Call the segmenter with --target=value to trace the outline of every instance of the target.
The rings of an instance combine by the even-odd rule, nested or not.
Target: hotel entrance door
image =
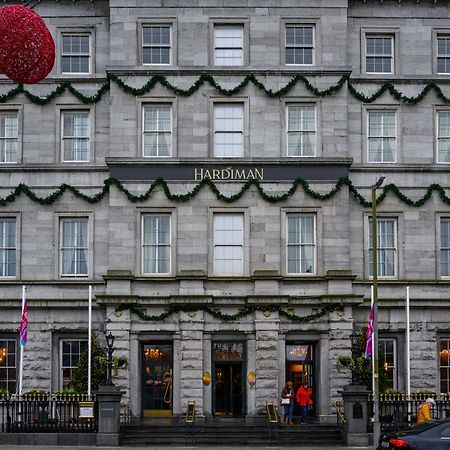
[[[241,342],[213,342],[213,398],[213,408],[215,417],[243,417],[245,408],[244,369],[244,344]]]
[[[310,416],[316,416],[316,407],[317,389],[314,356],[314,345],[310,343],[290,343],[286,345],[286,381],[293,381],[294,392],[297,393],[298,388],[306,381],[312,389],[313,394],[312,398],[314,404],[307,409]],[[294,411],[294,415],[300,415],[299,405],[295,401]]]
[[[143,416],[172,416],[172,396],[173,362],[173,355],[172,344],[159,344],[143,344],[142,364],[143,368],[142,377],[142,402]]]

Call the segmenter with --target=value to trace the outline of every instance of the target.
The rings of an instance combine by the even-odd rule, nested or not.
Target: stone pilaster
[[[258,413],[263,413],[265,410],[265,404],[266,400],[272,400],[277,401],[278,397],[278,367],[279,363],[278,344],[279,320],[278,313],[265,313],[258,311],[255,314],[256,348],[256,365],[256,408]]]
[[[181,395],[180,397],[182,414],[186,409],[186,405],[189,400],[195,401],[197,418],[204,416],[203,407],[203,385],[202,381],[203,367],[203,334],[204,320],[202,312],[198,311],[190,313],[180,313],[181,345],[180,375],[181,383]]]

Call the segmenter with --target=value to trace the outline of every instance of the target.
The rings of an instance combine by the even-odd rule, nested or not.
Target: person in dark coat
[[[308,407],[313,404],[312,395],[312,389],[309,387],[308,382],[305,381],[300,387],[297,391],[296,396],[296,400],[300,408],[301,420],[301,424],[307,424],[308,418]]]
[[[293,425],[293,416],[294,398],[294,394],[293,383],[290,381],[288,381],[282,390],[281,395],[281,403],[284,408],[284,415],[283,422],[287,424]]]

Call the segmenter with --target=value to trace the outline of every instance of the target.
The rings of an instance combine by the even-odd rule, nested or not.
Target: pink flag
[[[26,299],[25,300],[22,312],[21,319],[19,334],[20,336],[20,343],[23,348],[26,345],[27,341],[27,333],[28,321],[27,317],[28,307]]]
[[[366,334],[366,341],[365,358],[367,359],[371,357],[372,355],[372,348],[373,330],[374,310],[374,306],[372,305],[368,324]]]

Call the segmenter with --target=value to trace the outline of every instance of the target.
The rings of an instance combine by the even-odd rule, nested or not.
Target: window
[[[394,44],[394,40],[393,36],[371,35],[366,35],[366,73],[393,73]]]
[[[441,272],[441,276],[450,276],[450,218],[441,218],[440,223],[441,244],[440,257]]]
[[[299,105],[288,105],[288,118],[287,122],[288,146],[287,155],[292,157],[315,156],[316,148],[316,111],[315,106]]]
[[[7,163],[13,163],[17,162],[18,154],[18,115],[17,111],[0,112],[0,162]]]
[[[285,44],[285,56],[287,65],[313,65],[314,61],[314,26],[286,25]]]
[[[143,216],[142,221],[142,272],[145,274],[169,274],[171,271],[171,215],[159,215],[149,214]]]
[[[396,353],[396,339],[379,339],[380,368],[381,366],[385,372],[387,384],[387,387],[396,390],[397,388],[397,376]]]
[[[81,354],[85,351],[87,351],[88,345],[87,340],[81,340],[67,339],[60,341],[60,388],[62,389],[67,388],[72,380],[73,371],[78,365]]]
[[[244,271],[244,257],[243,234],[244,219],[243,214],[230,214],[214,214],[214,273],[217,275],[243,275]]]
[[[450,73],[450,36],[437,36],[437,73],[442,74],[446,74]]]
[[[61,242],[60,246],[61,260],[61,274],[64,276],[88,276],[88,218],[65,218],[61,220]]]
[[[450,163],[450,111],[439,111],[437,114],[437,161],[441,163]]]
[[[172,56],[171,54],[172,48],[171,25],[153,25],[151,26],[144,26],[142,30],[143,56],[143,64],[170,65]]]
[[[243,66],[244,62],[244,51],[243,47],[244,37],[244,29],[243,25],[226,26],[222,25],[216,25],[214,28],[214,66]]]
[[[91,71],[90,38],[90,34],[71,34],[62,34],[61,70],[62,73],[79,74],[89,74]]]
[[[90,119],[88,111],[64,111],[62,114],[62,158],[64,162],[88,162],[90,157]]]
[[[172,139],[172,115],[171,106],[156,105],[152,106],[144,106],[143,119],[143,157],[163,157],[171,155]]]
[[[377,219],[377,244],[378,250],[377,254],[378,270],[377,272],[379,277],[396,277],[397,253],[397,219]],[[372,249],[372,221],[369,219],[369,275],[372,276],[373,272]]]
[[[0,339],[0,389],[6,389],[9,393],[16,394],[16,381],[17,377],[16,368],[16,340],[10,339]]]
[[[368,162],[385,163],[390,163],[395,162],[396,158],[396,113],[392,111],[368,111]]]
[[[244,156],[243,130],[244,124],[244,104],[214,104],[214,156],[219,157],[240,157]]]
[[[315,216],[310,214],[289,214],[287,217],[287,274],[311,274],[315,273],[315,253],[316,249],[315,236]]]
[[[0,219],[0,277],[12,277],[16,276],[16,219],[4,219]]]
[[[439,354],[440,366],[440,393],[446,393],[450,392],[450,339],[440,339],[440,350]]]

